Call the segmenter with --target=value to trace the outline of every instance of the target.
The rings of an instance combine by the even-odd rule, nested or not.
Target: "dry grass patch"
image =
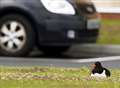
[[[118,69],[113,69],[111,70],[112,74],[112,77],[105,79],[96,79],[88,77],[89,75],[89,69],[87,67],[77,68],[63,68],[45,67],[39,67],[25,68],[21,68],[17,67],[17,68],[0,67],[0,88],[64,88],[68,87],[69,88],[120,88],[120,70]]]

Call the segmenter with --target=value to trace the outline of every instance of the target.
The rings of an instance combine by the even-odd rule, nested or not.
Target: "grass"
[[[105,20],[102,20],[102,26],[100,30],[100,34],[97,42],[99,44],[120,44],[120,20],[109,20],[111,19],[107,20],[103,19]]]
[[[112,69],[111,72],[112,72],[112,76],[110,78],[104,79],[100,79],[90,78],[89,75],[90,70],[86,67],[78,68],[64,68],[46,67],[33,67],[29,68],[9,67],[11,68],[5,67],[0,67],[0,88],[67,88],[65,87],[70,88],[120,88],[120,70],[116,69]]]

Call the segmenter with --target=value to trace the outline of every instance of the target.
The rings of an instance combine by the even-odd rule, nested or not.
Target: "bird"
[[[103,67],[101,63],[102,62],[96,62],[93,64],[92,65],[91,77],[97,77],[102,78],[106,78],[111,76],[111,72],[106,68]]]

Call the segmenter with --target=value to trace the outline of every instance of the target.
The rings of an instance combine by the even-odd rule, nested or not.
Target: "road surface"
[[[51,56],[43,55],[41,52],[35,51],[28,57],[19,58],[7,57],[2,57],[1,55],[0,60],[0,66],[47,66],[64,67],[69,67],[76,68],[76,67],[78,68],[82,66],[89,66],[90,64],[95,62],[96,61],[101,61],[105,67],[114,68],[120,68],[120,46],[94,46],[88,45],[90,46],[86,45],[88,46],[79,46],[75,47],[67,53],[64,55],[55,56]],[[112,53],[114,54],[111,54]]]
[[[42,55],[38,57],[31,57],[21,58],[5,57],[0,57],[0,66],[28,66],[26,67],[31,66],[49,66],[60,67],[64,67],[77,68],[85,66],[89,66],[90,64],[95,62],[96,61],[101,61],[105,67],[114,68],[120,68],[120,56],[107,57],[97,58],[76,58],[65,56],[56,57],[48,56],[44,56]]]

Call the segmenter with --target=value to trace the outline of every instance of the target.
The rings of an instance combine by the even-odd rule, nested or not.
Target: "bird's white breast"
[[[91,73],[91,77],[95,77],[106,78],[107,77],[105,73],[105,69],[101,74],[98,73],[92,74]]]

